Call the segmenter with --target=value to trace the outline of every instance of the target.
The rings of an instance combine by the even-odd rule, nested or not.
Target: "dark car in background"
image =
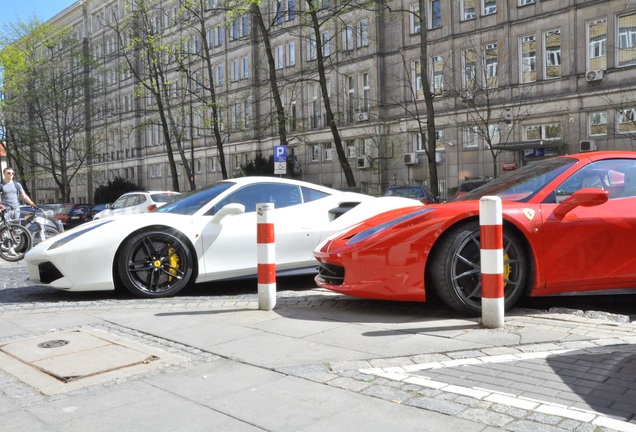
[[[467,179],[460,183],[458,187],[457,191],[453,197],[453,200],[473,190],[490,182],[490,179]]]
[[[85,204],[64,203],[59,207],[55,214],[55,218],[59,220],[63,225],[65,229],[68,229],[79,225],[87,221],[87,213],[91,205]]]
[[[384,196],[393,196],[411,198],[415,199],[425,204],[429,204],[434,203],[438,201],[431,191],[427,186],[423,184],[415,185],[392,186],[388,188],[385,192]]]
[[[86,220],[88,221],[93,220],[94,216],[98,213],[110,207],[107,207],[113,204],[109,203],[104,203],[102,204],[96,204],[90,207],[87,213]]]

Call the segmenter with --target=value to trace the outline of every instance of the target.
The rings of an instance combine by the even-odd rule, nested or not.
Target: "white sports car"
[[[183,196],[178,200],[149,213],[118,216],[86,223],[43,242],[28,252],[25,257],[30,280],[56,288],[71,291],[113,290],[117,287],[124,287],[134,294],[143,297],[172,297],[190,283],[256,276],[257,262],[257,221],[255,209],[258,203],[274,203],[272,214],[275,228],[276,269],[278,275],[316,272],[317,264],[312,251],[323,239],[369,217],[394,208],[413,206],[413,199],[386,197],[377,198],[362,194],[340,191],[304,182],[270,177],[247,177],[222,181]]]

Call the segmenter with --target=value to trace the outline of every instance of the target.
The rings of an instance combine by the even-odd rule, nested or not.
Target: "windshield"
[[[231,187],[236,183],[227,181],[221,181],[213,184],[204,188],[182,195],[175,201],[159,208],[154,212],[163,213],[170,213],[188,215],[192,215],[202,208],[212,200]]]
[[[541,190],[550,182],[572,165],[576,163],[576,159],[566,158],[553,158],[529,164],[519,169],[492,181],[459,197],[455,201],[473,200],[478,199],[484,196],[499,196],[502,200],[522,202],[526,202],[532,198],[537,192]]]

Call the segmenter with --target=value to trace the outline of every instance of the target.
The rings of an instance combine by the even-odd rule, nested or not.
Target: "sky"
[[[75,0],[0,0],[0,29],[6,24],[14,23],[19,21],[26,22],[34,15],[39,21],[44,22],[51,18],[77,1]]]

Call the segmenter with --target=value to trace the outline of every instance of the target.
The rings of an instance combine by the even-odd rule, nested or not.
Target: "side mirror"
[[[605,190],[596,188],[584,188],[575,192],[559,204],[554,211],[554,215],[559,219],[562,219],[565,215],[578,206],[591,207],[603,204],[609,200],[609,192]]]
[[[218,223],[225,217],[229,215],[239,215],[245,213],[245,207],[243,204],[234,203],[226,205],[222,208],[216,213],[212,219],[212,223]]]

